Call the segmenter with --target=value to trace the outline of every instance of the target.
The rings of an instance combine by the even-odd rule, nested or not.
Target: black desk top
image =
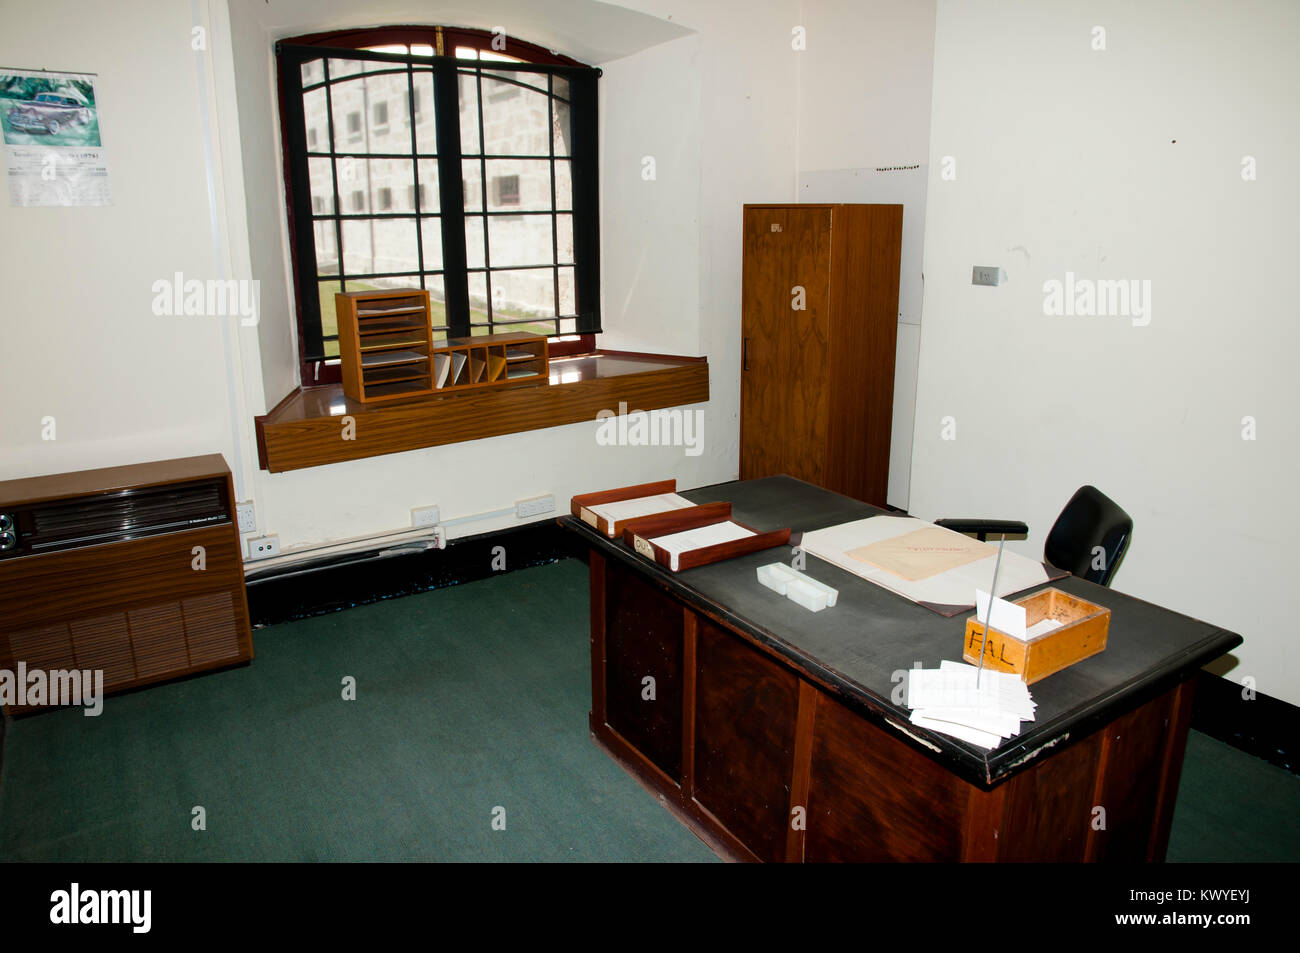
[[[944,659],[960,661],[967,613],[949,619],[810,555],[805,574],[839,590],[837,606],[815,614],[757,583],[756,568],[774,561],[790,562],[790,550],[783,546],[674,574],[570,516],[560,521],[607,555],[635,566],[684,601],[707,610],[778,653],[872,719],[890,727],[904,740],[967,779],[988,788],[1031,763],[1039,754],[1080,739],[1116,717],[1172,687],[1203,664],[1241,644],[1243,638],[1212,625],[1074,577],[1047,584],[1112,609],[1106,650],[1030,686],[1037,706],[1035,721],[1022,723],[1022,732],[992,751],[910,724],[908,708],[891,703],[897,672],[914,667],[935,668]],[[796,534],[888,512],[783,475],[680,492],[693,503],[731,501],[733,519],[762,532],[789,526]]]

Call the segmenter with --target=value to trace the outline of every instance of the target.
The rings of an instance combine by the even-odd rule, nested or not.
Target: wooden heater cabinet
[[[252,659],[253,652],[230,470],[220,454],[157,462],[0,482],[0,667],[16,673],[21,662],[27,670],[102,670],[105,694]],[[33,705],[11,705],[5,710],[12,715],[33,709]]]
[[[872,504],[886,505],[892,418],[901,249],[902,205],[748,205],[744,207],[740,475],[742,480],[786,474]]]

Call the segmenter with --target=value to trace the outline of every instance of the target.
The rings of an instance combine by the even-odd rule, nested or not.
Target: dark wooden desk
[[[718,852],[737,859],[781,861],[876,860],[1163,860],[1190,720],[1194,676],[1199,666],[1242,643],[1239,635],[1072,577],[1053,584],[1112,609],[1107,651],[1033,685],[1038,717],[993,752],[911,725],[906,708],[891,701],[901,670],[960,658],[965,614],[949,620],[811,556],[806,572],[840,591],[837,607],[814,614],[757,584],[755,567],[791,556],[782,548],[673,574],[569,516],[561,523],[583,537],[591,551],[592,736]],[[694,503],[731,500],[734,518],[761,531],[786,526],[804,532],[884,512],[788,477],[772,477],[684,492]]]

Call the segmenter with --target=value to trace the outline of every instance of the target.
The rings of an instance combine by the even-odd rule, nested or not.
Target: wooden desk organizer
[[[1026,629],[1047,617],[1063,622],[1062,626],[1034,639],[1019,640],[994,628],[983,656],[983,666],[997,671],[1018,673],[1027,684],[1032,684],[1105,649],[1111,611],[1052,587],[1015,602],[1026,609]],[[975,615],[966,621],[963,659],[972,664],[979,664],[984,627]]]
[[[671,570],[673,555],[653,542],[655,538],[718,523],[731,521],[731,503],[718,502],[627,521],[623,529],[624,542],[639,554]],[[753,536],[679,553],[677,572],[789,543],[790,528],[761,533],[743,524],[735,524],[752,532]]]
[[[599,505],[676,492],[676,481],[673,479],[585,494],[576,495],[571,498],[571,515],[610,537],[620,537],[628,520],[611,521],[595,513],[591,508]],[[681,511],[669,510],[637,518],[642,519]]]
[[[389,290],[339,293],[335,296],[344,393],[353,400],[365,403],[446,393],[484,387],[511,386],[549,381],[548,345],[545,336],[517,332],[433,341],[429,292],[421,288]]]

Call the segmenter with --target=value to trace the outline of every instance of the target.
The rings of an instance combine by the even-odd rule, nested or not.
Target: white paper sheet
[[[981,589],[976,589],[976,619],[982,624],[987,624],[994,630],[1015,638],[1021,641],[1025,641],[1026,621],[1026,612],[1023,606],[1019,606],[999,598],[994,599],[990,621],[989,593]]]
[[[1043,636],[1058,628],[1062,627],[1063,623],[1055,619],[1045,618],[1026,630],[1026,640],[1033,640]]]

